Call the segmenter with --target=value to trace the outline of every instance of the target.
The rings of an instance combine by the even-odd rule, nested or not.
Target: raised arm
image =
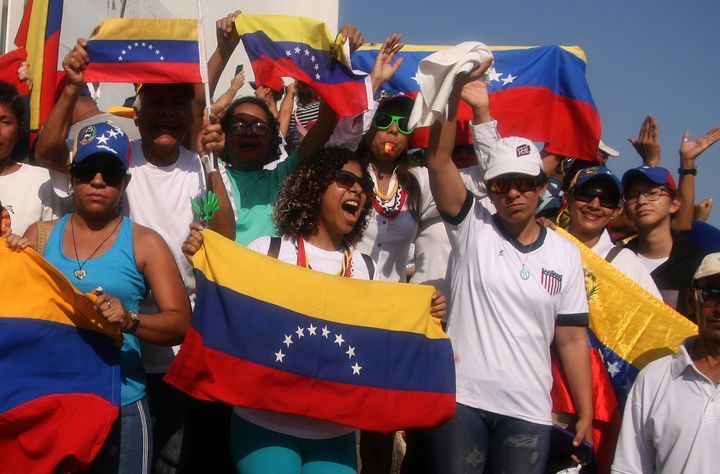
[[[211,114],[221,118],[226,111],[227,107],[231,104],[240,88],[244,85],[245,79],[244,73],[242,70],[231,80],[229,89],[218,98],[211,106]]]
[[[294,81],[286,87],[286,91],[280,106],[277,119],[280,133],[284,137],[286,137],[289,127],[294,106],[294,100],[297,93],[297,82]]]
[[[642,159],[644,165],[656,167],[660,165],[660,159],[661,155],[660,151],[659,132],[659,128],[656,119],[651,115],[647,115],[642,124],[637,139],[630,138],[627,140],[631,143]]]
[[[64,59],[62,65],[65,72],[65,85],[58,100],[52,109],[39,135],[35,150],[35,158],[38,162],[68,174],[69,151],[66,144],[66,140],[72,124],[73,112],[81,92],[85,85],[82,72],[86,69],[89,60],[84,39],[78,39],[73,49]]]
[[[431,191],[439,211],[448,216],[457,216],[460,212],[467,196],[467,191],[458,171],[452,160],[452,153],[455,142],[457,111],[461,92],[466,83],[477,80],[492,65],[492,58],[488,60],[464,77],[457,76],[450,98],[448,106],[449,110],[447,122],[441,123],[437,122],[432,125],[430,133],[430,141],[427,156],[427,164],[429,171]]]
[[[237,10],[216,21],[216,31],[217,45],[215,50],[208,60],[208,78],[211,97],[214,93],[221,75],[235,49],[240,42],[240,38],[235,27],[235,19],[241,14],[241,10]]]

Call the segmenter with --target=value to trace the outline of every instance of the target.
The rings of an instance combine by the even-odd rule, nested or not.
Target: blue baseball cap
[[[611,184],[620,196],[621,192],[621,184],[617,177],[605,166],[591,166],[593,167],[584,168],[578,171],[573,178],[569,186],[569,192],[572,193],[576,187],[584,185],[594,180],[602,180]]]
[[[625,172],[622,178],[622,184],[623,190],[627,190],[630,182],[639,177],[642,177],[657,185],[662,185],[667,186],[677,193],[677,186],[669,170],[662,167],[653,167],[644,165],[637,168],[631,169]]]
[[[111,156],[116,158],[122,165],[125,170],[128,169],[130,160],[129,147],[129,140],[127,136],[121,129],[114,126],[107,122],[100,122],[82,128],[76,137],[73,149],[73,163],[80,163],[87,159],[97,155]]]

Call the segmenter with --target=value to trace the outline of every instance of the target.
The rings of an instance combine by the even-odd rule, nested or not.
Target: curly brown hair
[[[328,147],[315,152],[306,158],[291,175],[286,178],[275,203],[273,217],[280,234],[284,236],[297,237],[310,234],[318,225],[321,207],[321,199],[328,187],[334,181],[336,171],[340,170],[348,161],[354,161],[360,164],[365,179],[370,179],[366,168],[354,152],[343,148],[335,147]],[[354,246],[361,238],[366,227],[371,207],[371,202],[368,198],[352,231],[343,237],[343,244],[348,248]]]

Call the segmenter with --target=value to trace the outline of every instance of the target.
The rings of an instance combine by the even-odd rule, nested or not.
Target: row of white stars
[[[143,48],[147,47],[148,50],[153,50],[153,45],[145,42],[137,43],[139,42],[135,42],[127,45],[126,49],[121,50],[121,56],[117,56],[119,61],[123,61],[123,56],[133,49],[133,47],[137,48],[139,47]],[[159,56],[160,61],[164,61],[164,56],[161,55],[159,49],[155,49],[155,54]]]
[[[108,133],[109,136],[107,138],[104,133],[102,136],[96,137],[98,144],[106,145],[108,141],[109,140],[116,137],[117,136],[122,134],[123,133],[115,130],[110,130]]]
[[[490,81],[495,81],[504,83],[501,85],[505,86],[514,82],[514,81],[519,76],[513,76],[512,74],[508,73],[506,77],[502,79],[502,73],[497,72],[493,67],[488,72],[488,77]],[[418,73],[417,70],[415,74],[412,78],[419,86],[419,80]]]
[[[308,329],[308,336],[313,336],[317,335],[317,328],[312,323],[309,327],[303,328],[299,326],[295,332],[297,335],[298,339],[305,337],[304,330]],[[334,343],[336,343],[340,348],[346,341],[343,339],[342,334],[336,334]],[[291,335],[285,335],[283,343],[288,349],[293,342],[294,342]],[[283,358],[287,355],[280,350],[274,354],[277,362],[283,363]],[[345,353],[347,354],[349,359],[355,356],[355,347],[348,345],[348,349]],[[321,330],[321,336],[327,338],[328,340],[331,333],[325,325]],[[357,362],[352,367],[354,375],[359,375],[362,368]]]
[[[315,56],[311,54],[310,50],[306,48],[303,50],[297,46],[293,49],[289,49],[285,51],[286,57],[290,57],[293,55],[293,51],[296,55],[300,56],[303,51],[305,56],[309,56],[311,62],[315,63],[314,68],[317,72],[320,67],[316,60]],[[318,72],[315,75],[315,79],[320,81],[321,76]]]

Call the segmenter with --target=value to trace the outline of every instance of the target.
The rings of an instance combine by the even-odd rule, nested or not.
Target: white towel
[[[478,42],[463,42],[453,47],[436,52],[420,61],[417,74],[420,90],[415,102],[409,121],[409,127],[428,126],[437,120],[443,121],[447,120],[448,112],[448,102],[455,78],[460,73],[469,72],[488,58],[494,56],[485,44]],[[486,72],[482,80],[488,81]]]

